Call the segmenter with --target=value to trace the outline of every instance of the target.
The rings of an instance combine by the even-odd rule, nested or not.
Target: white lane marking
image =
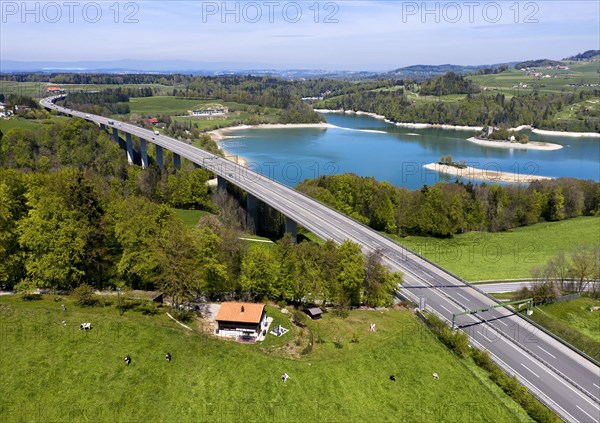
[[[470,300],[461,294],[457,292],[454,293],[459,296],[465,300],[467,301],[471,301]]]
[[[547,400],[551,402],[558,408],[567,416],[569,417],[569,421],[576,423],[581,423],[576,419],[555,401],[551,398],[544,394],[542,390],[536,386],[534,382],[526,378],[521,374],[514,369],[492,352],[490,350],[490,354],[494,357],[500,362],[508,369],[512,372],[513,375],[518,375],[522,382],[520,383],[524,384],[528,383],[529,384],[538,390],[541,394],[545,396]],[[483,348],[483,345],[476,340],[473,341],[478,344]]]
[[[547,350],[542,347],[538,345],[539,350],[540,349],[549,355],[553,358],[556,359],[556,357],[552,354],[547,351]]]
[[[554,368],[548,368],[544,365],[536,361],[536,359],[527,353],[519,347],[515,345],[511,342],[507,342],[513,349],[521,354],[533,363],[537,365],[540,369],[544,371],[561,383],[570,390],[584,400],[594,407],[600,410],[600,407],[578,389],[574,387],[570,384],[561,376],[555,373]]]
[[[503,324],[503,325],[508,327],[509,325],[501,320],[501,319],[502,318],[496,320],[496,321],[502,324]]]
[[[593,385],[600,389],[600,386],[594,383],[593,384]]]
[[[481,336],[487,340],[487,341],[491,343],[495,343],[496,341],[490,339],[485,335],[481,332],[480,331]],[[497,340],[502,340],[502,338],[500,337],[498,337]]]
[[[445,310],[451,314],[453,314],[453,312],[444,306],[440,304],[440,308],[441,307]]]
[[[589,414],[580,407],[577,405],[575,406],[582,412],[592,419],[594,421],[598,421],[598,418],[595,418]]]
[[[524,368],[528,370],[534,375],[539,378],[539,375],[534,372],[528,367],[526,366],[522,363],[521,364]]]

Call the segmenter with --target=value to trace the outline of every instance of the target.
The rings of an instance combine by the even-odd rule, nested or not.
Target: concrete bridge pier
[[[247,212],[249,216],[252,221],[255,230],[258,230],[258,222],[259,224],[258,215],[258,201],[256,197],[249,193],[247,193],[246,200]]]
[[[221,177],[222,176],[217,176],[217,183],[218,191],[226,191],[227,187],[227,180]]]
[[[149,164],[147,150],[147,143],[145,139],[140,139],[140,149],[142,168],[144,169],[148,168]]]
[[[127,158],[128,162],[130,165],[134,163],[134,156],[133,149],[132,136],[131,134],[127,132],[126,135],[126,144]]]
[[[113,127],[112,130],[112,132],[115,143],[119,144],[119,132],[117,128]]]
[[[295,221],[290,218],[286,216],[285,219],[285,231],[286,233],[290,233],[292,238],[293,242],[297,242],[298,229],[297,224]]]
[[[155,145],[156,157],[157,164],[158,164],[161,170],[164,170],[163,151],[163,149],[161,146],[157,145]]]
[[[104,123],[100,123],[100,128],[103,132],[106,128],[106,125]]]
[[[176,171],[180,169],[181,167],[181,158],[179,154],[175,153],[173,153],[173,155],[174,167]]]

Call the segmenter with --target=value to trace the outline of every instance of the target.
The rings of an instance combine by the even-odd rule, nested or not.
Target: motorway
[[[528,281],[523,280],[523,281],[506,282],[490,283],[472,283],[477,286],[477,288],[483,292],[488,293],[501,293],[514,292],[523,288],[533,288],[539,281],[530,280]],[[600,283],[600,282],[591,282],[583,288],[584,291],[590,291],[596,288],[591,284],[596,284]]]
[[[381,234],[306,196],[238,164],[175,139],[126,123],[113,121],[119,131],[126,132],[167,149],[207,169],[258,198],[323,239],[331,239],[339,243],[348,240],[358,243],[365,253],[377,249],[382,251],[384,260],[391,270],[403,272],[404,278],[400,293],[418,303],[421,297],[425,298],[427,311],[432,311],[449,321],[453,319],[451,314],[498,304],[484,293]],[[488,351],[495,362],[511,375],[515,375],[523,385],[566,421],[600,423],[600,367],[505,308],[498,308],[486,312],[458,317],[456,321],[460,328],[468,334],[472,345]],[[41,103],[44,107],[110,127],[109,119],[59,107],[52,102],[60,96],[43,99]]]

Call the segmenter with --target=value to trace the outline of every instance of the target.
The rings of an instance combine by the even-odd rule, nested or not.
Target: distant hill
[[[589,50],[582,53],[580,53],[574,56],[569,57],[562,60],[578,61],[587,60],[588,60],[596,56],[600,55],[600,50]]]
[[[417,80],[417,82],[422,81],[443,75],[450,72],[459,75],[465,75],[469,73],[477,73],[489,70],[493,71],[499,69],[504,66],[512,67],[516,62],[510,63],[503,63],[483,65],[455,65],[451,64],[435,65],[421,65],[423,64],[409,66],[396,69],[387,73],[385,76],[392,77],[400,77]]]
[[[562,64],[562,62],[548,59],[540,59],[538,60],[531,60],[518,63],[515,65],[515,69],[533,68],[538,67],[557,66]]]

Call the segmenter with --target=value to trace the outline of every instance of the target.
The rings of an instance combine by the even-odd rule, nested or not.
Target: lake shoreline
[[[498,148],[517,149],[541,150],[548,151],[558,150],[563,148],[563,145],[541,142],[533,141],[523,144],[516,142],[507,141],[491,140],[484,139],[476,137],[472,137],[467,139],[467,141],[486,147]]]
[[[384,116],[369,112],[338,109],[339,110],[327,109],[314,109],[315,112],[325,114],[331,113],[334,114],[351,114],[368,116],[376,119],[383,120],[387,123],[400,127],[413,128],[419,129],[434,128],[454,130],[460,130],[479,131],[483,130],[483,126],[473,126],[457,125],[441,124],[419,123],[408,123],[396,122]],[[581,137],[600,138],[600,133],[588,132],[573,132],[546,130],[534,128],[530,125],[521,125],[517,127],[508,129],[511,131],[520,131],[525,129],[529,129],[534,133],[540,135],[556,136],[575,137]]]
[[[228,136],[227,133],[241,130],[254,129],[279,129],[302,128],[311,128],[320,129],[337,128],[336,126],[328,123],[322,122],[323,123],[307,124],[269,124],[247,125],[241,125],[222,128],[207,132],[207,133],[216,143],[219,149],[226,154],[233,155],[226,150],[222,145],[222,142],[230,139],[239,138],[235,136]],[[238,165],[246,167],[249,161],[247,158],[235,154]]]
[[[535,180],[551,180],[556,178],[546,176],[536,175],[528,175],[505,172],[495,170],[481,169],[471,167],[459,168],[453,166],[436,163],[430,163],[423,166],[425,169],[469,180],[479,180],[487,182],[520,183],[528,183]]]

